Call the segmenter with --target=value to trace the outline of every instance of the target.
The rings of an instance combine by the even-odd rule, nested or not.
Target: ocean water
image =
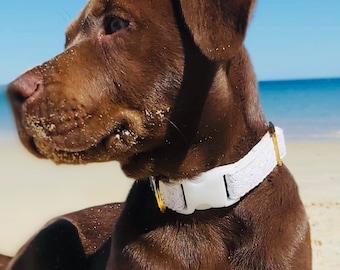
[[[259,83],[261,105],[267,120],[284,129],[286,139],[291,141],[298,140],[340,140],[340,77],[333,79],[290,80],[282,81],[264,81]],[[15,126],[10,107],[5,92],[5,86],[0,86],[0,140],[11,138],[16,136]]]
[[[263,110],[268,121],[272,121],[276,125],[280,126],[285,130],[285,135],[288,140],[340,140],[340,78],[335,78],[331,79],[290,80],[284,81],[267,81],[259,83],[260,97]]]

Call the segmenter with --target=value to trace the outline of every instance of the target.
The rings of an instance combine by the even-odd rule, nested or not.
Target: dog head
[[[67,29],[65,50],[59,55],[27,72],[10,84],[8,92],[13,108],[21,141],[35,155],[53,160],[57,163],[84,163],[98,161],[119,160],[127,174],[136,177],[143,177],[153,174],[167,174],[182,175],[180,167],[186,167],[186,173],[200,169],[185,162],[189,156],[206,164],[217,163],[208,151],[220,157],[225,156],[224,151],[233,139],[233,134],[244,128],[232,126],[234,122],[252,122],[261,118],[256,95],[243,92],[247,87],[256,88],[253,73],[242,44],[254,2],[250,0],[211,1],[199,0],[192,1],[186,0],[176,1],[164,0],[146,1],[90,0],[79,16]]]

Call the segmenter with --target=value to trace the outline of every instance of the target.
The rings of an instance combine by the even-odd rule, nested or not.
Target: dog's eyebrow
[[[86,16],[84,16],[85,18],[92,17],[99,17],[109,10],[112,9],[113,5],[111,2],[112,1],[102,0],[98,0],[96,1],[90,1],[86,9],[84,9],[88,12],[84,14]]]
[[[74,33],[80,33],[78,32],[87,33],[91,25],[91,23],[94,19],[99,17],[102,15],[110,8],[111,4],[109,1],[103,0],[96,0],[94,1],[89,1],[80,14],[77,19],[72,22],[68,27],[66,30],[66,38],[67,42],[72,39],[75,35]]]

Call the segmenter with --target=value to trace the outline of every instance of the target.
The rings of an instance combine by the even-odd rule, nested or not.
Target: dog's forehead
[[[149,15],[160,15],[160,17],[165,15],[169,15],[169,11],[173,8],[170,0],[141,0],[137,1],[133,0],[89,0],[79,15],[71,24],[66,31],[68,32],[75,28],[75,24],[78,24],[79,22],[83,22],[89,18],[94,18],[99,17],[105,13],[109,13],[115,10],[123,10],[130,13],[137,18]]]
[[[132,0],[90,0],[87,4],[84,9],[84,16],[86,17],[90,15],[98,16],[113,9],[117,9],[121,8],[127,11],[130,11],[136,13],[140,13],[149,11],[153,9],[161,12],[161,9],[167,8],[171,2],[170,0],[138,0],[140,1]]]
[[[127,13],[136,21],[143,21],[146,19],[153,20],[157,25],[157,21],[164,21],[164,17],[172,17],[173,13],[173,6],[171,0],[98,0],[89,0],[83,9],[75,20],[73,20],[66,30],[66,36],[68,40],[75,39],[77,36],[82,35],[82,32],[86,32],[86,25],[91,25],[91,21],[96,20],[104,15],[112,16],[116,12],[120,13],[121,12]]]

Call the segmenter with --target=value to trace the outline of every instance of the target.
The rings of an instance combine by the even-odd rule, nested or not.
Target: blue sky
[[[251,56],[255,71],[259,80],[310,78],[340,77],[340,0],[334,0],[322,1],[318,0],[258,0],[252,21],[250,25],[245,43]],[[6,1],[2,0],[0,4],[0,84],[6,84],[27,69],[49,59],[63,50],[64,38],[64,30],[69,23],[78,13],[87,0],[26,0]]]

